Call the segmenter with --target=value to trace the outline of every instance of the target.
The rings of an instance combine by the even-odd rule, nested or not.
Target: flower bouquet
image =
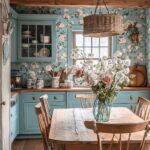
[[[82,55],[84,60],[81,64],[82,68],[84,68],[84,72],[82,77],[88,84],[91,87],[93,92],[97,95],[97,99],[95,100],[93,110],[94,116],[97,121],[108,121],[110,115],[111,105],[113,101],[116,97],[119,90],[128,84],[129,80],[128,76],[129,72],[128,64],[126,60],[120,52],[118,52],[111,58],[104,57],[99,59],[95,63],[91,58],[93,57],[92,54],[86,55],[87,54],[74,55],[75,56],[81,56]]]

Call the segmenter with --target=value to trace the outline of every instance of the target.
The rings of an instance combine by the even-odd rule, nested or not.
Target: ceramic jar
[[[39,89],[43,88],[44,86],[44,80],[42,79],[38,79],[36,83],[36,88]]]
[[[52,77],[52,88],[59,88],[59,81],[60,77]]]
[[[30,79],[28,79],[27,82],[27,88],[31,89],[32,88],[36,88],[36,80]]]

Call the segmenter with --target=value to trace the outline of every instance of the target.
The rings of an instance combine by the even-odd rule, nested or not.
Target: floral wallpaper
[[[148,75],[148,81],[150,85],[150,9],[147,9],[146,12],[146,27],[147,25],[146,34],[146,47],[147,51],[146,55],[147,57],[146,56],[147,61],[147,65],[148,71],[147,69]]]
[[[66,55],[68,50],[67,47],[68,43],[67,42],[67,29],[70,28],[75,25],[83,25],[83,17],[88,15],[94,12],[94,8],[71,8],[39,7],[14,7],[14,8],[18,13],[37,14],[55,14],[59,16],[59,17],[56,24],[56,46],[57,58],[55,63],[52,62],[48,63],[37,63],[39,62],[31,63],[12,63],[12,69],[18,69],[21,71],[18,73],[24,77],[24,79],[31,78],[43,78],[45,81],[46,86],[50,86],[50,76],[46,73],[45,68],[52,65],[53,67],[57,69],[66,65],[70,65],[71,64],[67,64],[67,57],[71,57]],[[116,49],[115,47],[116,52],[117,50],[121,51],[125,53],[130,57],[132,64],[146,64],[145,59],[147,53],[146,50],[146,26],[147,28],[146,19],[146,10],[144,9],[139,8],[125,9],[120,8],[118,9],[110,9],[109,11],[112,13],[117,13],[122,15],[124,19],[124,29],[125,29],[124,33],[118,36],[117,35]],[[130,34],[131,34],[128,29],[129,25],[134,25],[136,22],[136,28],[138,29],[139,33],[139,42],[137,43],[133,43],[130,39]],[[102,11],[105,12],[104,8]]]

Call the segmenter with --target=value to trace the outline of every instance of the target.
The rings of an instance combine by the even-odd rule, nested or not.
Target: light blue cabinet
[[[134,110],[134,108],[138,99],[139,96],[142,96],[149,99],[150,97],[150,92],[148,91],[122,91],[118,92],[117,98],[113,101],[113,106],[116,107],[124,106],[130,108],[132,110]],[[88,92],[68,92],[67,95],[67,107],[70,108],[81,107],[80,101],[77,99],[76,98],[76,94],[86,93],[90,93]]]
[[[39,97],[43,95],[44,94],[48,94],[49,99],[48,103],[49,102],[50,109],[51,111],[55,108],[80,108],[81,106],[80,102],[77,98],[76,100],[76,94],[87,93],[93,93],[91,92],[33,92],[29,93],[24,93],[20,94],[19,107],[19,112],[20,116],[19,119],[20,125],[19,130],[19,134],[24,135],[28,135],[30,138],[30,135],[35,135],[40,133],[38,125],[37,117],[36,116],[34,107],[39,101]],[[145,90],[146,91],[120,91],[116,99],[113,103],[113,106],[116,107],[127,107],[132,110],[134,110],[134,108],[138,99],[139,96],[142,96],[146,98],[150,99],[150,92]]]
[[[64,92],[50,92],[46,93],[42,92],[34,92],[32,93],[25,93],[21,94],[20,99],[20,125],[19,134],[36,134],[40,133],[38,125],[38,123],[35,111],[35,106],[39,101],[39,97],[43,95],[44,94],[48,94],[49,100],[50,111],[52,112],[54,108],[66,108],[66,93]]]
[[[28,15],[24,14],[17,14],[12,8],[11,10],[12,16],[11,20],[13,24],[14,28],[13,32],[11,36],[11,47],[12,51],[11,60],[13,62],[40,62],[45,62],[56,61],[56,23],[58,16],[59,15],[53,15],[43,14],[45,15],[39,14],[32,14]]]
[[[13,96],[12,98],[11,96],[11,101],[10,116],[10,142],[12,143],[18,134],[19,132],[19,96]]]

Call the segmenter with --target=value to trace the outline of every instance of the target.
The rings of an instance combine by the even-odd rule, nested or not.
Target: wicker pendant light
[[[101,10],[99,14],[97,14],[97,9],[99,5],[99,1],[101,0],[97,0],[97,4],[95,9],[95,13],[92,15],[91,15],[84,17],[84,36],[95,37],[103,37],[117,35],[122,33],[123,31],[123,17],[119,15],[115,14],[109,14],[109,13],[108,9],[104,0],[103,1],[107,10],[108,14],[103,14],[102,15]]]

